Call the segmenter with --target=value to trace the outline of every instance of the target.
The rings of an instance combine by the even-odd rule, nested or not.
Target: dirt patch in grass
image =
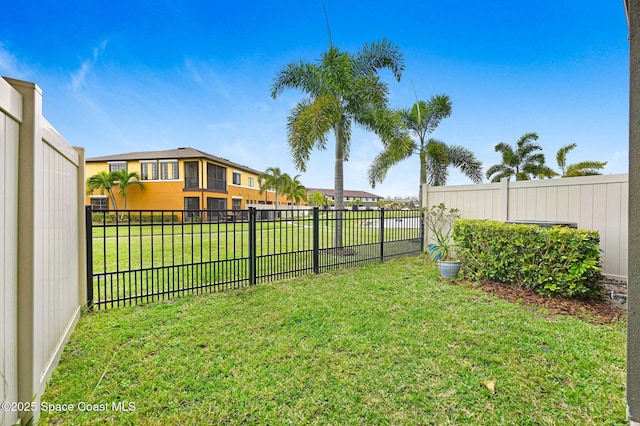
[[[602,289],[598,297],[590,300],[583,300],[560,298],[552,298],[538,294],[531,289],[494,282],[487,282],[479,284],[471,283],[466,283],[487,292],[495,294],[499,297],[508,301],[525,305],[543,307],[556,314],[569,315],[597,323],[610,323],[618,321],[626,321],[627,307],[626,303],[627,289],[626,283],[605,278],[600,284]]]

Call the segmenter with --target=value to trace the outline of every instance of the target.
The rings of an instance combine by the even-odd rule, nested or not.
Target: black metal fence
[[[417,210],[394,211],[376,210],[343,211],[325,210],[276,210],[130,211],[93,211],[87,206],[87,283],[88,305],[97,309],[141,303],[154,300],[171,298],[183,294],[218,291],[248,287],[259,283],[385,260],[398,256],[421,253],[424,233],[421,213]]]

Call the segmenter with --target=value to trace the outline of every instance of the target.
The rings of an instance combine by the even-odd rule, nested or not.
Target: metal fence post
[[[319,208],[314,206],[313,211],[313,243],[312,241],[313,247],[313,272],[318,275],[319,272],[319,223],[320,225],[319,216]]]
[[[256,222],[257,218],[256,211],[256,207],[249,207],[249,281],[250,285],[255,285],[257,280],[256,273],[256,261],[257,257],[256,252],[257,248],[256,239],[256,228],[257,230]]]
[[[421,249],[421,253],[426,251],[425,230],[425,214],[423,210],[421,208],[420,213],[420,235]]]
[[[86,252],[86,278],[87,300],[87,306],[89,310],[93,310],[93,244],[92,221],[92,206],[90,205],[85,206]]]
[[[384,216],[385,211],[383,207],[380,210],[380,227],[379,225],[380,233],[380,263],[384,262]]]

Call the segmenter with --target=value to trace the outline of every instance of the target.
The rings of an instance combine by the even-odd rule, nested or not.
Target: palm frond
[[[356,70],[361,75],[375,73],[381,69],[387,69],[392,72],[397,81],[400,81],[402,73],[405,67],[404,56],[400,51],[399,46],[393,44],[384,37],[382,40],[364,45],[356,54]]]
[[[465,147],[454,145],[450,145],[448,148],[448,154],[449,164],[458,169],[475,183],[482,183],[482,163],[476,158],[474,153]]]
[[[587,176],[600,175],[600,171],[607,165],[607,162],[588,161],[581,162],[569,165],[566,172],[565,177]]]
[[[573,143],[572,144],[561,147],[558,151],[556,155],[556,159],[558,166],[561,170],[563,175],[567,174],[566,173],[566,159],[567,153],[577,147],[577,144]]]
[[[444,186],[448,177],[448,164],[443,162],[439,161],[433,157],[427,156],[426,160],[427,184],[431,186]]]
[[[503,142],[497,143],[494,147],[495,152],[498,152],[503,154],[507,153],[514,154],[513,148],[509,145]]]
[[[303,62],[298,63],[291,63],[285,66],[276,76],[272,84],[271,93],[272,98],[276,99],[278,95],[287,89],[298,89],[312,96],[319,94],[322,85],[320,79],[320,70],[317,65]]]
[[[379,154],[375,158],[368,171],[368,176],[370,184],[375,188],[375,185],[383,181],[388,171],[392,166],[397,164],[409,157],[415,152],[415,144],[408,136],[390,141],[387,147]]]
[[[505,164],[497,164],[490,167],[486,172],[486,178],[491,180],[491,182],[498,182],[504,177],[510,177],[515,175],[515,170]]]
[[[452,112],[452,104],[448,95],[441,94],[443,95],[434,95],[426,105],[426,110],[422,118],[421,126],[426,130],[426,134],[432,133],[437,127],[440,124],[441,120],[450,116]]]

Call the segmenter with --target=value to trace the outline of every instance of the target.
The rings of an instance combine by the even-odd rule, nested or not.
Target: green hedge
[[[153,215],[149,214],[129,213],[131,214],[124,213],[121,219],[117,221],[120,223],[129,220],[132,222],[152,223],[165,223],[178,222],[180,218],[175,214],[169,215],[155,214]],[[103,223],[112,223],[116,222],[115,214],[111,213],[106,214],[102,213],[93,213],[92,218],[93,222]]]
[[[572,297],[580,298],[593,296],[599,292],[598,282],[602,279],[599,268],[600,262],[599,235],[597,231],[580,230],[563,227],[542,228],[537,226],[513,224],[482,220],[460,219],[455,222],[453,237],[458,247],[457,254],[462,263],[462,273],[466,278],[478,280],[489,280],[531,288],[538,293],[549,296]]]

